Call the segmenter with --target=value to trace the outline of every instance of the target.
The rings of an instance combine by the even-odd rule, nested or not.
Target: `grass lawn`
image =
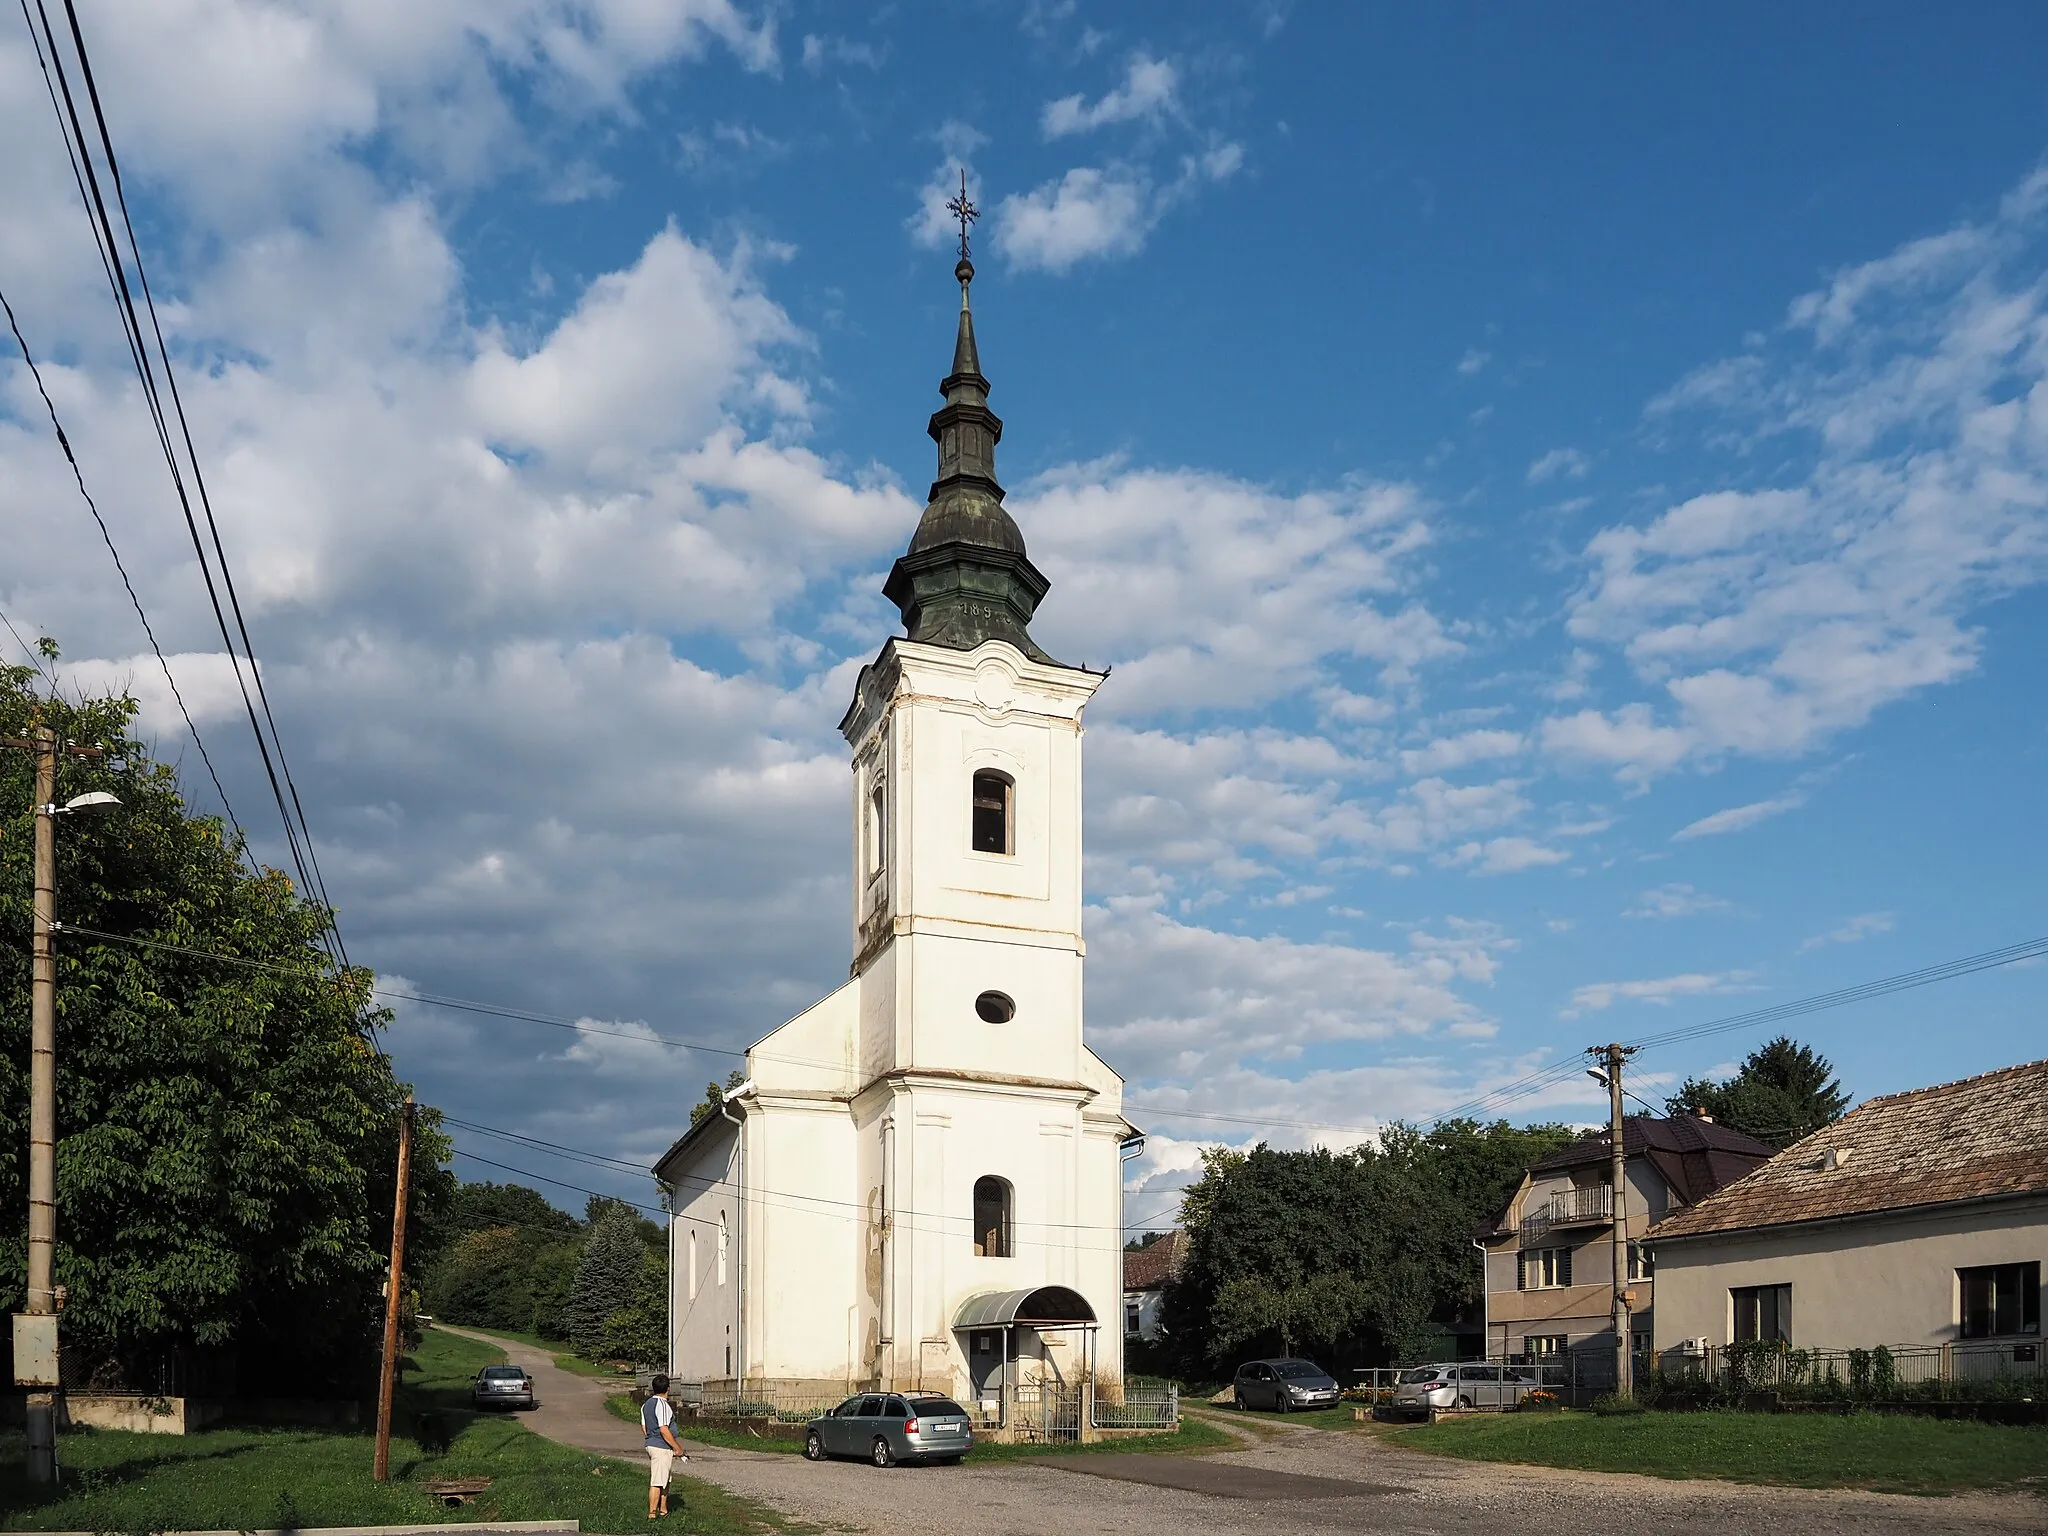
[[[1174,1432],[1127,1436],[1081,1445],[1066,1443],[997,1444],[984,1439],[978,1442],[971,1454],[972,1461],[1009,1460],[1061,1454],[1134,1453],[1182,1453],[1203,1452],[1231,1447],[1237,1443],[1228,1433],[1186,1415]],[[803,1445],[800,1438],[757,1437],[745,1431],[713,1426],[684,1426],[679,1423],[678,1432],[682,1438],[723,1447],[800,1455]],[[623,1419],[638,1423],[639,1411],[628,1394],[620,1393],[607,1398],[607,1408]]]
[[[392,1481],[380,1487],[370,1480],[374,1438],[369,1431],[226,1427],[181,1437],[89,1430],[66,1434],[59,1441],[62,1480],[53,1490],[26,1484],[18,1434],[0,1441],[0,1530],[140,1530],[362,1525],[577,1517],[586,1532],[621,1533],[647,1529],[645,1468],[584,1455],[536,1436],[509,1414],[477,1415],[469,1406],[467,1385],[476,1370],[502,1356],[487,1345],[431,1330],[407,1371],[392,1442]],[[781,1529],[778,1517],[699,1482],[678,1482],[686,1508],[664,1528],[722,1536]],[[420,1485],[432,1477],[478,1475],[494,1479],[491,1490],[469,1506],[451,1511],[431,1502]],[[452,1441],[445,1455],[426,1456],[411,1435],[421,1413],[438,1414]]]
[[[619,1379],[631,1373],[620,1372],[606,1364],[589,1360],[563,1348],[563,1341],[546,1339],[536,1334],[476,1327],[473,1331],[548,1352],[557,1368],[577,1375],[594,1378]]]
[[[1889,1492],[1931,1494],[2028,1486],[2048,1494],[2048,1428],[1995,1425],[1894,1415],[1757,1414],[1725,1411],[1652,1413],[1607,1417],[1580,1413],[1508,1414],[1447,1421],[1389,1433],[1391,1444],[1465,1458],[1681,1478],[1711,1478],[1812,1487],[1854,1487]]]

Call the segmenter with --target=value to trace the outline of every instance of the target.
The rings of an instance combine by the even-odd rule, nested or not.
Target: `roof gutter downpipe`
[[[719,1113],[737,1127],[735,1151],[736,1172],[735,1241],[737,1251],[736,1360],[735,1387],[742,1397],[747,1363],[746,1302],[747,1260],[747,1201],[744,1109],[739,1117],[732,1115],[732,1107],[738,1099],[755,1091],[755,1081],[750,1077],[735,1088],[723,1094]]]

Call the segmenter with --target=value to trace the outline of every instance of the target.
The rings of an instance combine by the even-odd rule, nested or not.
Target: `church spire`
[[[995,476],[995,452],[1003,424],[988,407],[989,384],[981,371],[972,315],[969,228],[980,212],[968,199],[963,169],[960,195],[947,204],[960,223],[960,256],[954,272],[961,288],[961,305],[951,370],[939,388],[946,403],[931,417],[927,430],[938,446],[937,476],[928,493],[928,504],[906,553],[893,567],[883,591],[901,610],[909,639],[969,651],[989,639],[1005,639],[1034,660],[1051,662],[1029,637],[1027,624],[1050,585],[1027,557],[1022,533],[1002,504],[1005,493]]]

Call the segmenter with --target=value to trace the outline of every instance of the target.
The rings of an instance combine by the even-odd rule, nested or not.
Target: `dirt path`
[[[618,1386],[563,1370],[554,1364],[552,1353],[487,1333],[436,1323],[436,1329],[503,1349],[509,1361],[524,1368],[534,1379],[538,1407],[519,1416],[520,1422],[548,1438],[586,1453],[616,1457],[645,1465],[641,1431],[616,1417],[604,1406],[607,1396],[618,1390]]]
[[[1325,1536],[1349,1532],[1431,1536],[1582,1531],[1612,1536],[2008,1536],[2048,1531],[2048,1500],[2015,1495],[1936,1498],[1754,1487],[1459,1461],[1402,1449],[1379,1436],[1199,1414],[1239,1440],[1238,1448],[1201,1457],[1130,1454],[1071,1456],[882,1471],[861,1463],[812,1464],[795,1455],[692,1445],[687,1472],[829,1533],[972,1530],[980,1536],[1151,1536],[1176,1529],[1228,1536]],[[639,1461],[639,1432],[604,1409],[609,1385],[559,1370],[547,1352],[481,1334],[449,1329],[498,1346],[534,1376],[541,1406],[522,1420],[544,1435],[586,1452]]]

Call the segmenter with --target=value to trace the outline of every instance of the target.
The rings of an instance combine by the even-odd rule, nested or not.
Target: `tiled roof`
[[[1624,1116],[1624,1155],[1648,1159],[1678,1200],[1690,1206],[1743,1176],[1773,1155],[1774,1148],[1741,1132],[1699,1116]],[[1530,1167],[1532,1177],[1588,1166],[1604,1166],[1611,1159],[1609,1134],[1601,1131],[1550,1154]]]
[[[1187,1235],[1177,1228],[1145,1248],[1124,1252],[1124,1291],[1150,1290],[1162,1288],[1170,1281],[1185,1252]]]
[[[2008,1195],[2048,1193],[2048,1060],[2023,1064],[1942,1085],[1871,1099],[1699,1204],[1673,1214],[1652,1230],[1652,1238],[1688,1237]]]

